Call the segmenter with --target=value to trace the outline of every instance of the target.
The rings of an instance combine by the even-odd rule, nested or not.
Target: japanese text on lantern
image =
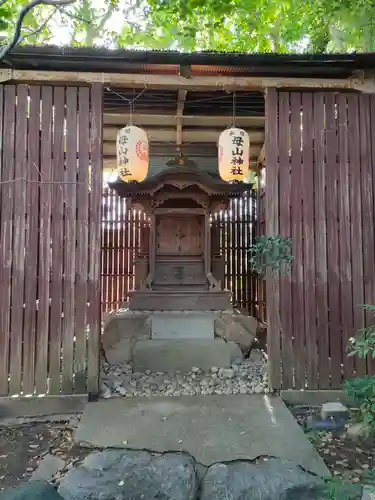
[[[237,131],[238,132],[230,131],[230,135],[232,139],[232,148],[231,171],[232,175],[243,175],[244,155],[244,138],[243,140],[244,133],[242,130],[241,132]]]
[[[119,173],[121,177],[126,177],[131,175],[128,164],[129,164],[129,159],[128,155],[129,149],[128,150],[129,135],[130,129],[124,129],[124,134],[121,134],[118,138],[118,161]]]

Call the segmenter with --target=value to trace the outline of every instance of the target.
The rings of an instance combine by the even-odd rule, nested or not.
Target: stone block
[[[323,404],[321,410],[321,417],[323,420],[330,419],[348,419],[349,415],[348,408],[339,401],[335,401],[333,402],[328,402]]]
[[[159,499],[168,500],[197,500],[198,483],[194,459],[186,454],[178,454],[168,453],[158,456],[154,456],[145,451],[106,450],[101,452],[89,455],[80,466],[69,471],[60,482],[59,491],[65,500],[125,500],[136,499],[155,500]]]
[[[61,459],[61,458],[51,454],[46,454],[42,459],[39,464],[37,468],[33,473],[30,479],[32,481],[39,480],[50,481],[59,471],[63,469],[65,465],[65,461]]]
[[[183,339],[179,340],[150,340],[140,341],[135,345],[133,353],[133,363],[134,371],[139,372],[144,372],[148,370],[155,372],[173,372],[178,370],[186,372],[191,371],[193,367],[206,371],[214,366],[220,368],[228,368],[233,364],[239,362],[242,358],[242,354],[238,346],[233,342],[226,342],[221,339],[206,340],[200,339]]]
[[[168,339],[172,340],[181,339],[214,339],[214,325],[215,315],[209,312],[183,311],[170,311],[168,312],[155,312],[149,316],[151,324],[151,338],[158,340],[164,340]]]
[[[215,320],[215,334],[216,336],[226,340],[235,342],[241,349],[243,353],[247,354],[251,349],[257,334],[258,322],[255,318],[240,314],[224,312],[220,317]]]
[[[12,488],[1,494],[0,497],[1,500],[63,500],[63,498],[52,485],[44,481],[32,481],[20,486]]]
[[[119,364],[128,362],[132,360],[133,348],[137,341],[150,338],[150,327],[147,314],[135,313],[127,310],[121,311],[111,315],[104,327],[104,331],[102,337],[102,345],[107,359],[110,364]]]
[[[272,458],[259,464],[239,461],[228,463],[217,463],[211,466],[207,471],[202,482],[200,500],[259,500],[293,499],[304,500],[321,500],[324,496],[325,486],[323,480],[303,470],[296,465],[277,458]]]

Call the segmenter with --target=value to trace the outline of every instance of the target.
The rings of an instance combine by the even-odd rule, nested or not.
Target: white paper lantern
[[[249,136],[245,130],[233,127],[222,132],[219,138],[218,145],[218,160],[220,177],[226,182],[237,181],[243,181],[248,179],[250,151],[250,145]]]
[[[141,182],[146,178],[148,172],[149,160],[149,146],[147,134],[142,128],[130,125],[121,129],[117,135],[117,161],[118,167],[117,172],[119,177],[126,182],[134,181]]]

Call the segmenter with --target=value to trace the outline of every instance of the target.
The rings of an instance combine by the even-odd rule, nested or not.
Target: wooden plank
[[[223,128],[219,125],[217,129],[195,129],[183,130],[181,135],[183,143],[205,143],[216,142]],[[161,143],[166,142],[170,143],[176,140],[176,128],[147,128],[146,126],[145,131],[146,131],[150,142],[154,142]],[[103,139],[108,147],[105,152],[113,151],[110,147],[116,148],[116,141],[118,132],[121,128],[121,126],[117,127],[106,126],[103,131]],[[260,145],[264,143],[264,132],[258,130],[246,129],[250,139],[250,144],[258,144]]]
[[[302,104],[303,114],[302,119],[303,135],[302,139],[303,147],[302,158],[303,162],[302,175],[303,219],[303,242],[305,311],[305,328],[307,363],[307,385],[308,389],[316,389],[318,386],[318,364],[316,314],[315,251],[314,245],[317,234],[314,216],[314,191],[312,188],[314,185],[314,159],[313,155],[314,139],[313,130],[311,126],[313,119],[313,93],[304,92],[302,95]]]
[[[77,83],[85,84],[101,82],[105,84],[119,85],[123,87],[136,88],[143,88],[188,89],[223,88],[234,90],[239,89],[248,90],[257,90],[279,88],[324,89],[353,89],[370,93],[375,91],[371,78],[366,79],[352,78],[341,78],[335,79],[331,78],[265,77],[253,76],[249,77],[227,76],[192,76],[188,78],[178,75],[165,75],[118,73],[69,72],[57,71],[13,70],[8,70],[5,79],[23,81],[65,82],[70,84]]]
[[[103,89],[102,84],[93,84],[91,92],[91,180],[90,213],[89,277],[88,292],[90,306],[88,318],[89,328],[87,369],[87,389],[88,393],[95,394],[99,391],[99,366],[101,325],[100,302],[100,281],[101,213],[102,181],[102,127]]]
[[[353,334],[353,302],[352,279],[352,269],[351,265],[352,257],[350,232],[351,220],[351,212],[349,192],[350,187],[349,164],[349,152],[348,119],[347,98],[345,94],[340,94],[338,98],[338,114],[339,126],[338,130],[339,146],[339,183],[338,187],[339,193],[339,237],[340,259],[340,285],[341,318],[343,341],[343,359],[344,379],[348,379],[353,375],[354,367],[354,358],[347,356],[346,350],[348,345],[349,339]]]
[[[9,356],[10,342],[10,322],[11,300],[12,258],[13,220],[14,180],[14,158],[16,95],[16,87],[13,85],[8,85],[3,88],[3,100],[4,108],[2,166],[1,179],[2,183],[1,188],[1,237],[2,241],[0,247],[0,342],[0,395],[8,395]]]
[[[249,287],[250,286],[249,279],[249,275],[246,261],[248,257],[247,252],[248,247],[246,245],[246,236],[249,225],[248,219],[249,217],[249,196],[245,194],[242,199],[241,212],[241,229],[239,233],[240,259],[240,270],[242,282],[241,296],[242,304],[242,308],[246,310],[250,315]]]
[[[129,204],[127,204],[126,216],[125,229],[126,245],[125,243],[126,249],[126,301],[129,297],[130,283],[131,263],[130,246],[131,224],[131,216],[132,212],[130,209]]]
[[[244,274],[241,270],[241,257],[240,236],[242,228],[242,221],[241,212],[242,214],[243,199],[235,199],[235,222],[234,226],[235,236],[234,240],[235,252],[235,261],[236,273],[235,284],[237,291],[237,302],[239,308],[243,308],[243,293],[244,289],[243,284],[243,278]]]
[[[79,152],[78,169],[77,192],[77,222],[76,226],[77,234],[76,260],[75,311],[75,332],[76,336],[75,353],[75,392],[81,394],[86,392],[87,345],[87,305],[88,297],[87,290],[88,268],[88,224],[89,194],[88,190],[89,170],[89,151],[90,146],[89,142],[90,110],[89,106],[90,92],[89,88],[79,88],[78,93],[79,106],[78,119],[79,135],[78,142]]]
[[[52,98],[52,87],[41,87],[42,104],[41,121],[41,157],[40,170],[41,174],[40,197],[39,245],[38,288],[38,306],[37,329],[36,354],[36,363],[35,386],[37,394],[45,394],[47,390],[48,364],[49,323],[50,311],[50,284],[51,250],[50,246],[51,232],[52,184],[52,110],[53,103]]]
[[[370,96],[370,110],[371,132],[371,137],[370,141],[371,147],[371,168],[373,193],[375,193],[375,96]],[[375,358],[371,358],[369,365],[369,374],[375,375]],[[372,219],[371,220],[375,221],[375,202],[373,208],[374,211],[372,215]]]
[[[278,97],[276,89],[269,89],[266,95],[266,139],[267,179],[266,202],[267,235],[272,236],[277,235],[279,231],[279,175],[278,152]],[[268,308],[268,343],[269,377],[271,387],[276,390],[281,388],[281,370],[280,326],[279,309],[280,305],[279,288],[279,281],[268,273],[266,287],[267,285]]]
[[[278,138],[280,173],[280,214],[279,231],[281,236],[291,238],[291,175],[289,151],[290,125],[290,118],[289,114],[290,108],[289,98],[290,94],[282,91],[279,95],[279,117]],[[285,276],[280,278],[280,316],[282,343],[282,387],[288,389],[293,387],[293,371],[294,363],[293,340],[292,300],[291,291],[291,276]]]
[[[174,126],[176,122],[175,110],[166,109],[161,111],[158,107],[156,110],[150,109],[145,113],[132,112],[132,121],[133,125],[144,126],[155,126],[161,128]],[[226,128],[231,119],[224,115],[211,116],[189,115],[181,116],[182,125],[190,127],[217,127]],[[119,112],[115,109],[110,112],[104,112],[103,117],[103,121],[104,125],[117,125],[124,126],[129,123],[130,117],[129,111]],[[236,126],[244,128],[264,128],[265,119],[261,116],[236,116]]]
[[[76,192],[77,170],[77,135],[78,131],[77,126],[77,88],[73,87],[67,87],[66,92],[66,166],[64,192],[64,229],[65,241],[64,264],[63,303],[62,346],[62,392],[66,394],[72,394],[74,389],[73,378],[74,346],[74,322],[75,300],[74,288],[75,284],[76,221]]]
[[[135,228],[136,212],[133,208],[130,211],[130,217],[131,215],[130,222],[130,269],[129,286],[129,290],[134,290],[135,279],[135,265],[134,261],[135,259]]]
[[[362,305],[364,301],[363,262],[363,242],[361,192],[362,188],[359,179],[361,179],[360,148],[359,123],[359,101],[357,95],[348,95],[348,136],[350,137],[349,146],[349,190],[351,217],[351,237],[352,259],[352,282],[354,305],[353,303],[354,332],[359,329],[365,327],[365,317]],[[366,372],[366,362],[357,357],[354,359],[356,374],[358,376],[363,376]]]
[[[304,302],[303,250],[302,207],[302,176],[301,141],[301,94],[297,92],[290,93],[291,113],[291,183],[293,187],[291,195],[291,230],[293,246],[292,253],[294,257],[292,268],[292,302],[293,332],[294,342],[293,342],[295,366],[295,387],[299,389],[305,388],[305,366],[306,362],[305,341]],[[267,291],[267,299],[269,296]]]
[[[25,222],[26,200],[26,179],[27,110],[28,88],[24,85],[19,85],[16,90],[17,94],[16,119],[15,154],[15,171],[14,195],[13,236],[12,275],[11,308],[10,353],[10,365],[9,369],[10,375],[9,390],[10,394],[20,394],[22,389],[22,358],[23,324],[24,285],[25,263]]]
[[[64,169],[64,130],[65,108],[65,87],[54,87],[53,94],[54,115],[53,118],[53,149],[52,172],[53,185],[52,192],[52,224],[51,228],[52,250],[51,295],[49,354],[49,390],[50,394],[59,394],[61,390],[61,354],[62,332],[63,268],[64,246],[64,220],[63,199],[65,174]],[[67,234],[65,241],[70,237]]]
[[[370,96],[362,94],[359,98],[360,150],[361,174],[362,223],[363,225],[363,267],[364,299],[365,303],[375,305],[375,270],[374,251],[375,247],[374,242],[374,220],[373,216],[374,204],[373,184],[371,150],[371,134],[370,111]],[[365,317],[366,326],[374,324],[374,314],[366,310]],[[371,363],[369,355],[367,358],[367,369],[371,372]]]
[[[26,189],[27,195],[27,217],[25,253],[25,303],[23,343],[23,393],[27,395],[34,394],[35,374],[36,344],[37,286],[39,214],[39,186],[38,186],[40,167],[40,102],[41,94],[39,86],[31,86],[29,91],[30,99],[30,112],[28,122],[28,145],[27,178],[29,182]]]
[[[342,379],[341,367],[342,357],[342,338],[340,316],[340,275],[339,268],[338,203],[338,180],[339,172],[337,160],[338,152],[337,127],[335,103],[335,95],[326,93],[325,98],[326,126],[326,155],[327,159],[326,170],[326,183],[327,189],[326,204],[327,232],[328,292],[329,316],[330,357],[331,361],[331,388],[336,389],[341,387]]]
[[[87,404],[87,396],[61,395],[57,396],[47,396],[42,398],[38,397],[18,398],[5,398],[0,397],[0,413],[2,417],[2,424],[6,423],[7,419],[10,419],[10,425],[14,424],[14,419],[22,417],[34,418],[37,421],[41,421],[50,422],[54,420],[61,421],[61,415],[75,415],[83,412]]]
[[[325,403],[334,401],[338,401],[349,406],[353,403],[352,402],[344,390],[320,390],[291,390],[281,391],[280,396],[286,404],[308,406],[320,406]]]
[[[329,349],[328,309],[327,246],[326,213],[326,184],[325,143],[325,128],[324,93],[316,93],[313,97],[313,125],[314,141],[314,185],[313,189],[315,194],[314,205],[315,226],[319,229],[319,237],[315,237],[316,275],[316,291],[318,360],[319,388],[326,389],[330,388]]]
[[[3,281],[2,277],[3,265],[4,264],[3,259],[4,255],[0,249],[0,396],[8,395],[8,365],[9,343],[9,330],[3,330],[3,322],[5,319],[5,314],[3,300]],[[4,86],[0,84],[0,137],[4,138]],[[3,211],[1,211],[6,189],[6,184],[0,184],[0,234],[3,233],[2,221],[1,216]],[[6,182],[6,177],[4,169],[4,160],[1,150],[0,155],[0,182],[2,181]]]

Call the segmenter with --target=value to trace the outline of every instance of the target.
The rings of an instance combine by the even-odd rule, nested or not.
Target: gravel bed
[[[226,369],[213,367],[208,372],[204,372],[197,368],[193,368],[191,372],[187,373],[176,372],[172,373],[150,372],[140,373],[134,372],[131,363],[120,366],[108,365],[103,366],[101,380],[101,396],[106,399],[111,397],[162,396],[207,395],[215,395],[247,394],[269,392],[267,384],[266,363],[264,356],[258,351],[253,351],[250,356],[241,363]]]

